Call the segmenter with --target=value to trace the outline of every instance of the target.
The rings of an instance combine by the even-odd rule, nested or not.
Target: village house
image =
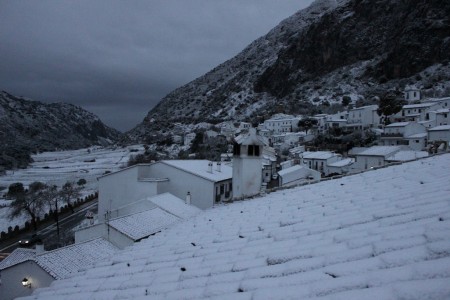
[[[351,173],[364,171],[376,167],[381,167],[386,165],[387,163],[386,159],[396,153],[405,148],[401,146],[373,146],[369,148],[353,148],[348,154],[354,156],[355,161],[350,170]]]
[[[264,128],[274,133],[275,134],[277,134],[285,132],[293,132],[298,130],[298,122],[299,122],[301,118],[300,117],[296,117],[284,115],[277,115],[279,116],[274,116],[270,119],[264,121]]]
[[[11,253],[7,258],[0,262],[0,299],[7,300],[30,295],[36,289],[49,286],[53,281],[66,278],[81,269],[86,268],[101,260],[109,257],[119,250],[109,242],[101,238],[97,238],[82,243],[74,244],[51,251],[44,251],[44,245],[37,245],[36,249],[30,249],[18,248]]]
[[[278,172],[279,187],[285,187],[292,186],[308,182],[316,181],[320,181],[321,176],[320,172],[311,169],[304,165],[293,165],[283,169]]]
[[[363,130],[380,126],[380,117],[377,112],[378,105],[370,105],[351,109],[348,114],[347,125],[346,125],[349,130]]]
[[[397,122],[386,126],[383,133],[381,134],[379,144],[381,146],[385,146],[408,145],[411,149],[418,150],[423,150],[426,146],[426,128],[422,125],[418,123],[414,122]]]
[[[99,178],[99,217],[104,218],[105,213],[139,200],[167,192],[181,199],[185,199],[189,192],[191,199],[191,204],[203,209],[211,207],[216,203],[221,201],[225,201],[231,198],[232,168],[225,164],[215,163],[205,160],[164,160],[149,164],[141,164],[126,168],[114,173],[107,174]]]
[[[446,97],[442,98],[431,98],[426,100],[425,102],[435,103],[436,104],[440,105],[440,107],[444,109],[449,108],[450,108],[450,97]]]
[[[440,105],[432,102],[427,102],[425,103],[414,104],[408,105],[404,105],[401,111],[395,115],[395,119],[404,122],[409,122],[416,121],[414,122],[423,121],[429,121],[429,116],[428,112],[431,111],[436,110],[441,108]]]
[[[343,159],[327,164],[324,175],[327,176],[333,175],[337,174],[342,175],[350,173],[350,171],[354,162],[354,158],[343,158]]]
[[[337,161],[341,160],[341,155],[328,151],[319,151],[311,152],[307,151],[302,154],[302,158],[303,164],[307,166],[311,169],[318,171],[323,174],[327,174],[327,165]]]
[[[441,125],[443,126],[439,126],[429,129],[428,132],[428,143],[444,144],[443,147],[444,149],[448,149],[450,144],[450,125]]]

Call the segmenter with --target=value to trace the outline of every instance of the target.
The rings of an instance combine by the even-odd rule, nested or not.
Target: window
[[[225,188],[224,184],[221,184],[220,187],[220,193],[221,195],[224,194],[225,190]]]
[[[258,145],[248,145],[248,149],[247,149],[248,151],[247,152],[248,156],[259,156],[260,154],[260,149]]]
[[[233,149],[233,154],[237,156],[241,155],[240,154],[240,148],[241,148],[239,144],[235,143],[234,142]]]

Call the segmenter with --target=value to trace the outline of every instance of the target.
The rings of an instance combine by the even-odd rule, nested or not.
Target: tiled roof
[[[337,154],[327,151],[320,151],[310,152],[306,151],[308,152],[303,152],[303,158],[306,159],[328,159],[332,157],[337,156]]]
[[[13,251],[10,255],[0,262],[0,270],[2,270],[11,266],[15,265],[24,261],[35,257],[36,253],[34,249],[18,248],[17,249]]]
[[[450,153],[342,178],[272,193],[264,197],[212,208],[189,220],[178,224],[156,236],[133,245],[113,257],[67,279],[55,282],[49,287],[37,290],[28,299],[160,299],[415,299],[450,299],[450,184]]]
[[[134,240],[138,240],[146,237],[159,231],[180,220],[179,218],[174,215],[170,214],[159,208],[152,209],[126,216],[117,218],[109,221],[109,225],[117,230],[122,233],[126,235]]]
[[[163,210],[178,217],[183,219],[187,219],[201,212],[202,210],[192,205],[187,205],[184,201],[169,193],[164,193],[147,199],[159,207]]]
[[[100,238],[81,243],[71,245],[41,254],[36,256],[35,261],[52,276],[57,279],[67,278],[72,273],[74,273],[114,254],[118,248],[117,248],[109,242],[103,239]]]
[[[401,150],[403,148],[399,146],[373,146],[371,147],[366,149],[355,154],[355,155],[374,156],[386,156],[391,155],[396,152]]]

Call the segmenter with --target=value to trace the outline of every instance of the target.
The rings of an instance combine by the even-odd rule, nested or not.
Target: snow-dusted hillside
[[[239,202],[210,209],[193,218],[140,242],[109,259],[98,263],[65,280],[54,282],[51,287],[40,289],[26,299],[262,299],[450,299],[450,289],[450,154],[446,154],[343,178],[273,193],[261,198]]]
[[[32,182],[39,181],[60,187],[68,181],[76,182],[80,179],[85,179],[87,183],[82,191],[84,195],[95,193],[98,189],[98,183],[97,178],[107,172],[114,172],[127,165],[130,156],[138,153],[142,153],[144,149],[142,145],[136,145],[123,148],[110,148],[94,147],[75,150],[49,152],[45,152],[32,156],[34,161],[29,168],[10,171],[6,171],[6,175],[0,176],[0,204],[4,205],[8,205],[10,201],[4,199],[3,196],[10,184],[20,182],[27,186]],[[0,207],[0,231],[6,231],[8,227],[18,225],[22,226],[27,219],[25,218],[17,218],[11,221],[7,217],[9,207]]]
[[[239,54],[200,77],[168,94],[157,106],[150,111],[144,121],[127,134],[133,139],[141,141],[151,133],[165,133],[177,122],[192,124],[203,122],[217,123],[226,120],[244,120],[257,123],[277,112],[293,114],[307,114],[331,111],[344,108],[340,104],[344,96],[349,96],[354,104],[358,101],[369,104],[392,88],[400,96],[405,85],[414,83],[423,88],[424,96],[447,96],[450,91],[450,3],[445,1],[396,1],[384,0],[380,1],[316,0],[308,7],[283,21],[266,35],[254,41]]]

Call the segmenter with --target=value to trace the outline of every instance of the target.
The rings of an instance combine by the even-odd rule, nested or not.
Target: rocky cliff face
[[[7,168],[16,167],[25,167],[30,160],[29,154],[33,152],[50,151],[57,149],[74,149],[96,145],[106,145],[114,142],[120,137],[121,133],[104,125],[98,117],[74,105],[63,103],[46,104],[36,101],[32,101],[17,97],[4,92],[0,92],[0,165]]]
[[[308,8],[298,12],[278,25],[266,35],[253,42],[238,55],[188,84],[177,89],[166,96],[128,136],[139,141],[151,133],[169,129],[174,122],[193,124],[201,122],[217,122],[225,120],[243,120],[258,122],[275,112],[296,113],[317,113],[330,108],[339,109],[339,104],[344,96],[349,96],[353,102],[370,102],[374,96],[379,96],[388,89],[402,90],[406,84],[416,83],[424,88],[425,94],[440,96],[450,91],[450,1],[416,0],[411,1],[389,0],[370,1],[366,0],[317,0]]]

